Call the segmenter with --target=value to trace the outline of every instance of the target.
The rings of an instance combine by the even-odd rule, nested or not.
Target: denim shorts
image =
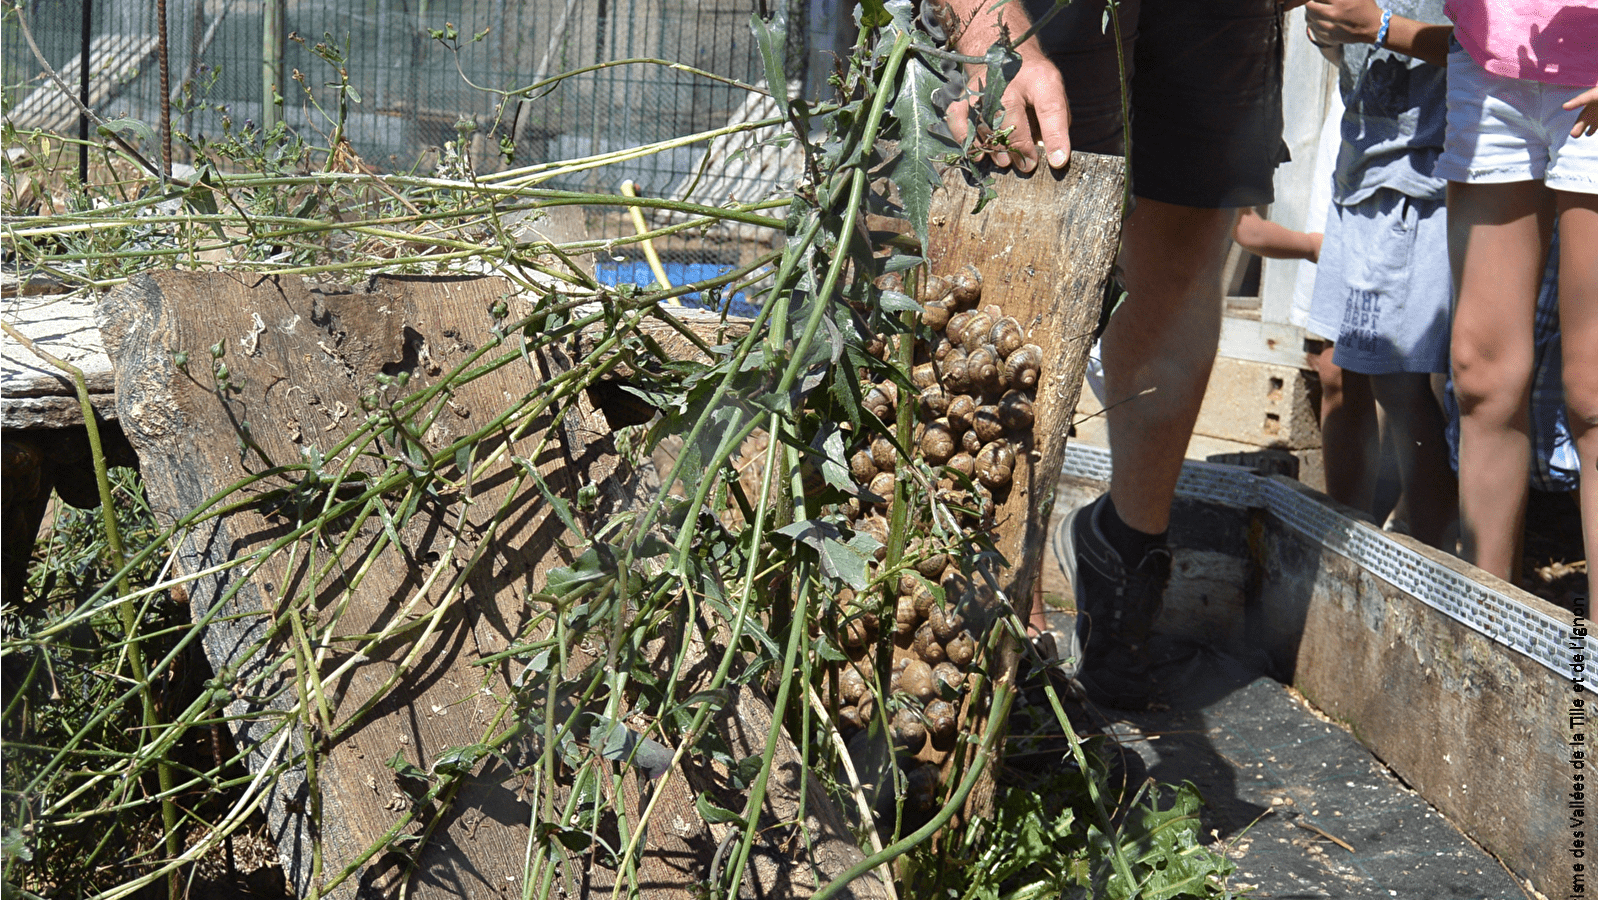
[[[1118,5],[1130,94],[1132,182],[1134,196],[1191,207],[1222,208],[1262,205],[1272,201],[1274,168],[1289,157],[1282,139],[1283,23],[1279,0],[1123,0]],[[1105,0],[1077,0],[1059,12],[1040,32],[1041,45],[1062,72],[1071,112],[1072,149],[1120,155],[1123,151],[1121,89],[1114,31],[1105,26]],[[1025,0],[1035,21],[1053,5],[1051,0]]]
[[[1415,199],[1390,189],[1382,189],[1350,207],[1331,203],[1316,275],[1307,330],[1337,341],[1333,363],[1352,372],[1371,375],[1398,373],[1443,373],[1449,369],[1450,309],[1452,290],[1444,200]]]
[[[1592,194],[1599,191],[1599,134],[1573,138],[1569,133],[1581,110],[1562,110],[1562,104],[1579,94],[1583,88],[1504,77],[1486,71],[1457,43],[1452,43],[1448,61],[1447,118],[1445,147],[1433,174],[1451,181],[1478,184],[1542,181],[1553,190]]]

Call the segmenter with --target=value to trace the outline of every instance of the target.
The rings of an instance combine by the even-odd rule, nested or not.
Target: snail
[[[961,632],[964,626],[964,621],[962,616],[952,608],[947,609],[935,605],[929,613],[927,623],[935,639],[940,642],[948,642]]]
[[[975,471],[975,457],[971,454],[964,451],[951,455],[945,464],[960,472],[968,478],[972,477]]]
[[[956,449],[956,440],[946,419],[939,419],[927,427],[919,443],[922,454],[929,463],[935,465],[941,464],[952,456]]]
[[[935,665],[945,660],[946,654],[942,645],[937,639],[930,622],[923,622],[918,628],[913,639],[912,650],[921,660],[930,665]]]
[[[953,328],[950,329],[952,339],[958,333],[960,343],[969,353],[981,346],[985,343],[989,333],[993,326],[993,317],[985,312],[975,312],[962,326],[960,332],[953,332]]]
[[[994,405],[979,406],[971,416],[971,427],[981,441],[985,444],[996,441],[1003,437],[1006,431],[998,407]]]
[[[878,514],[864,515],[855,523],[856,530],[869,534],[879,542],[880,546],[876,557],[878,561],[882,561],[886,555],[886,547],[889,537],[889,526],[886,518]],[[886,474],[892,479],[892,473],[880,473],[879,478]],[[890,493],[892,493],[892,486],[889,487]]]
[[[936,682],[958,691],[964,683],[966,677],[962,669],[951,662],[947,660],[934,666],[934,678]],[[842,683],[841,678],[841,690],[844,690]],[[847,690],[845,694],[847,700]]]
[[[955,707],[947,701],[941,699],[932,701],[924,708],[922,716],[927,734],[937,743],[943,743],[954,737],[957,725]]]
[[[945,415],[952,431],[963,432],[971,427],[971,417],[978,406],[975,400],[970,394],[958,394],[951,398]]]
[[[936,418],[946,415],[950,402],[950,395],[937,383],[924,387],[919,397],[924,414]]]
[[[962,433],[961,440],[961,449],[975,457],[984,445],[974,430],[967,429]]]
[[[962,631],[945,644],[945,651],[948,661],[958,667],[964,667],[970,664],[975,654],[976,642],[968,632]]]
[[[840,708],[838,712],[838,724],[840,733],[850,733],[863,729],[866,723],[857,707],[851,705],[847,705]]]
[[[878,498],[878,504],[885,506],[889,503],[894,493],[896,481],[893,471],[881,471],[870,481],[868,490]]]
[[[1005,382],[1012,387],[1032,387],[1036,384],[1043,360],[1041,348],[1034,344],[1029,343],[1023,345],[1008,356],[1005,361]]]
[[[958,345],[963,343],[963,336],[966,326],[978,314],[975,310],[966,309],[952,315],[946,324],[944,332],[946,339]]]
[[[899,677],[899,690],[924,702],[933,699],[936,693],[932,675],[932,667],[926,662],[913,658],[908,660]]]
[[[886,381],[872,387],[864,396],[862,402],[863,407],[880,419],[887,420],[891,419],[897,402],[897,386],[891,381]]]
[[[892,441],[885,436],[880,435],[874,438],[870,446],[871,461],[879,472],[891,472],[895,470],[898,458],[898,454]]]
[[[878,473],[869,449],[863,449],[853,454],[850,460],[851,477],[861,485],[869,484]]]
[[[944,300],[928,301],[921,309],[920,316],[922,323],[936,330],[942,330],[946,328],[952,312],[949,302]]]
[[[927,730],[919,715],[913,709],[903,708],[895,715],[893,722],[894,741],[896,745],[913,754],[920,751],[926,740]]]
[[[912,638],[916,632],[920,618],[915,609],[915,598],[909,594],[902,594],[896,599],[895,616],[895,629],[896,639],[908,640]]]
[[[846,648],[853,649],[863,648],[875,642],[877,638],[877,619],[875,615],[868,613],[863,613],[848,620],[841,631],[840,636],[841,641]]]
[[[1008,316],[1002,316],[997,318],[988,336],[988,342],[992,344],[1001,359],[1007,358],[1011,353],[1020,348],[1025,341],[1025,337],[1019,324],[1015,318]]]
[[[992,346],[985,343],[977,346],[968,352],[966,364],[967,379],[974,390],[986,393],[996,393],[1000,380],[1000,358]]]
[[[937,376],[933,363],[925,362],[914,365],[911,375],[912,383],[919,389],[924,389],[937,383]]]
[[[939,807],[940,767],[932,763],[911,768],[906,774],[907,781],[905,802],[906,810],[920,815],[926,815]]]
[[[947,391],[958,394],[967,392],[971,384],[968,369],[967,353],[963,350],[957,349],[949,354],[939,365],[939,372],[941,381]]]
[[[1032,399],[1024,392],[1013,389],[1004,394],[997,405],[999,418],[1004,427],[1013,431],[1029,431],[1035,422]]]
[[[981,273],[973,266],[969,265],[954,276],[950,293],[950,297],[958,306],[969,307],[976,304],[981,295]]]
[[[992,488],[1002,487],[1010,483],[1015,463],[1015,452],[1000,440],[983,445],[976,458],[976,477],[984,484]]]
[[[845,667],[839,677],[839,688],[841,697],[846,703],[853,704],[858,703],[867,691],[866,679],[857,667],[851,665]]]
[[[952,289],[952,283],[947,279],[938,275],[930,275],[920,285],[920,297],[924,302],[928,302],[945,299]]]

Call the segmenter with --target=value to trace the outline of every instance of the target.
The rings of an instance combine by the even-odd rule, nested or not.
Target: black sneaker
[[[1067,579],[1072,584],[1077,606],[1076,636],[1082,658],[1077,676],[1088,697],[1098,704],[1128,709],[1141,709],[1158,696],[1158,684],[1153,676],[1147,647],[1152,625],[1162,609],[1164,591],[1170,576],[1171,554],[1165,546],[1150,547],[1136,566],[1129,568],[1105,537],[1097,524],[1098,500],[1073,509],[1055,532],[1054,551]]]

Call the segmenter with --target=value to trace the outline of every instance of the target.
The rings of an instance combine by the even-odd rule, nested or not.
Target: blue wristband
[[[1379,31],[1374,42],[1375,48],[1380,49],[1385,45],[1391,22],[1392,12],[1388,10],[1383,10]]]

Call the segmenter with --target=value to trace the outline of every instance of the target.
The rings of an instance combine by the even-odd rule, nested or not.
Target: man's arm
[[[1312,40],[1322,44],[1375,43],[1380,30],[1383,12],[1374,0],[1310,0],[1306,5],[1306,17]],[[1391,17],[1388,32],[1382,46],[1392,51],[1417,58],[1440,67],[1446,67],[1452,25],[1434,25],[1395,15]]]
[[[1022,65],[1003,93],[1002,103],[1005,113],[1002,127],[1011,129],[1009,143],[1019,157],[1015,163],[1022,172],[1032,171],[1038,163],[1038,141],[1042,141],[1050,165],[1057,168],[1065,166],[1069,158],[1069,108],[1061,76],[1034,36],[1017,49]],[[1012,0],[995,9],[995,0],[947,0],[956,20],[954,49],[963,54],[980,57],[1001,38],[1002,28],[1012,39],[1022,35],[1032,25],[1019,0]],[[948,121],[957,140],[964,141],[968,126],[968,103],[964,99],[949,106]],[[980,93],[986,73],[985,66],[967,66],[968,90]],[[1011,153],[999,151],[993,153],[994,162],[1003,167],[1011,164]],[[1030,110],[1037,123],[1036,134],[1029,114]]]

